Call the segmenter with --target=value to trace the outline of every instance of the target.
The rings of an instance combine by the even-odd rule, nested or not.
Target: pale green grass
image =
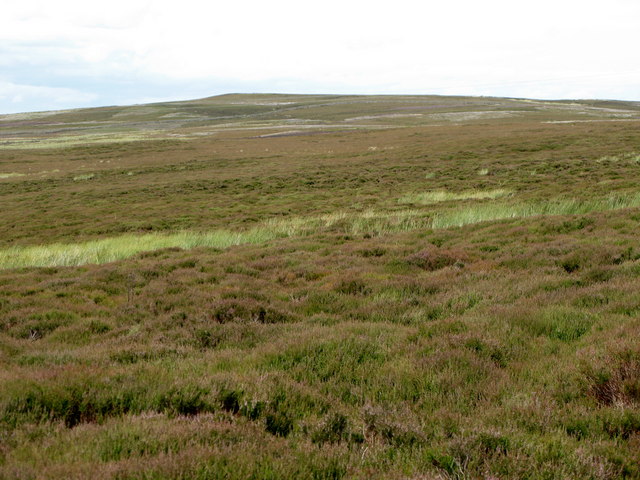
[[[124,142],[133,142],[152,139],[155,138],[144,134],[129,134],[119,133],[117,134],[87,134],[71,135],[55,137],[38,137],[16,138],[8,138],[0,143],[0,149],[32,149],[63,148],[81,145],[117,143]]]
[[[199,247],[225,248],[243,244],[259,244],[281,237],[301,237],[323,232],[336,232],[354,235],[380,235],[422,229],[444,229],[489,221],[522,218],[545,215],[580,215],[601,211],[607,211],[640,206],[640,192],[632,195],[608,197],[604,199],[580,200],[575,199],[508,204],[486,204],[472,205],[434,214],[424,210],[406,210],[395,212],[380,212],[371,210],[362,212],[343,212],[311,217],[297,217],[269,220],[252,229],[242,232],[219,230],[208,232],[195,232],[185,231],[169,234],[126,235],[73,244],[55,244],[38,246],[12,247],[0,251],[0,269],[54,266],[76,266],[86,264],[101,264],[130,258],[138,253],[173,247],[188,249]]]
[[[89,180],[95,177],[95,174],[82,174],[80,175],[74,176],[73,179],[75,181]]]
[[[450,201],[469,200],[494,199],[510,195],[512,191],[505,189],[495,189],[491,190],[469,190],[458,192],[452,192],[444,190],[438,190],[427,192],[406,194],[397,201],[402,204],[413,204],[426,205],[443,202]]]
[[[173,247],[188,249],[200,247],[227,248],[234,245],[253,243],[262,243],[275,237],[266,229],[256,229],[249,232],[233,232],[221,230],[206,233],[190,232],[186,231],[170,234],[127,235],[74,244],[55,244],[38,246],[12,247],[0,251],[0,268],[6,269],[15,268],[55,266],[76,266],[86,264],[98,264],[111,262],[129,258],[139,253]]]
[[[630,152],[617,155],[610,155],[602,157],[595,161],[599,163],[615,162],[619,162],[623,161],[631,163],[640,163],[640,153],[636,152]]]
[[[381,212],[373,210],[369,210],[362,212],[351,212],[343,211],[325,215],[306,217],[296,217],[270,220],[264,223],[264,228],[278,235],[291,237],[307,235],[322,231],[335,231],[355,235],[364,234],[381,235],[387,233],[412,230],[419,228],[427,228],[431,222],[427,212],[418,210],[405,210],[394,212]]]
[[[428,227],[430,220],[423,212],[407,210],[396,213],[383,213],[372,211],[355,213],[345,212],[313,217],[298,217],[270,220],[252,229],[242,232],[233,232],[226,230],[218,230],[206,233],[186,231],[170,234],[127,235],[74,244],[56,244],[37,246],[11,247],[0,251],[0,269],[55,266],[76,266],[86,264],[101,264],[126,259],[143,252],[173,247],[188,249],[199,247],[228,248],[235,245],[262,243],[280,237],[306,236],[322,231],[336,231],[348,234],[368,234],[377,235]]]
[[[624,196],[613,196],[605,199],[583,200],[574,199],[510,204],[486,204],[469,206],[438,214],[434,217],[431,227],[435,229],[458,227],[469,224],[473,224],[485,221],[521,218],[544,215],[577,215],[600,211],[607,211],[640,206],[640,194]]]
[[[25,176],[25,174],[17,173],[0,173],[0,179],[14,178],[19,177]]]

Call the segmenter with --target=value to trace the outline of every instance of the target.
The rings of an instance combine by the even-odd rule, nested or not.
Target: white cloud
[[[15,84],[10,82],[4,82],[0,81],[0,105],[3,105],[2,113],[13,113],[22,112],[28,110],[39,110],[36,105],[41,104],[46,106],[41,110],[50,109],[87,106],[97,99],[97,95],[69,88],[53,87]]]
[[[519,91],[525,96],[565,97],[592,91],[594,96],[640,98],[640,52],[636,47],[636,32],[640,14],[640,2],[625,0],[596,1],[590,0],[541,0],[534,2],[452,0],[447,2],[397,0],[393,2],[328,0],[315,4],[289,0],[220,2],[115,0],[104,3],[90,3],[71,0],[47,1],[24,0],[4,6],[0,22],[0,62],[5,78],[17,83],[46,84],[46,76],[103,79],[137,79],[152,78],[181,83],[206,80],[259,86],[298,85],[297,91],[308,91],[311,85],[321,90],[392,93],[478,93],[510,96]],[[42,66],[42,78],[14,78],[11,72]]]

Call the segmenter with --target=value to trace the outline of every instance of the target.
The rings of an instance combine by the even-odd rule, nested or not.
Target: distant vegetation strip
[[[459,192],[450,192],[446,190],[438,190],[427,192],[406,194],[397,201],[402,204],[418,204],[425,205],[448,201],[469,200],[495,199],[512,194],[512,190],[502,189],[495,189],[493,190],[470,190]]]
[[[60,243],[38,246],[12,247],[0,251],[0,268],[5,269],[12,268],[58,266],[76,266],[86,264],[98,264],[116,261],[131,257],[139,253],[167,248],[176,247],[187,249],[199,247],[224,248],[239,244],[262,243],[272,238],[265,229],[256,229],[248,232],[233,232],[222,230],[204,233],[186,231],[168,234],[153,233],[141,235],[132,234],[73,244],[64,244]]]
[[[26,150],[75,147],[80,145],[99,144],[104,144],[150,140],[154,139],[162,133],[156,134],[156,137],[146,134],[116,132],[109,134],[100,134],[96,135],[84,134],[62,136],[56,137],[48,136],[14,137],[6,138],[0,142],[0,150]]]
[[[434,217],[431,225],[432,229],[439,229],[462,226],[486,221],[522,218],[545,215],[579,215],[594,212],[615,210],[640,206],[640,193],[629,195],[622,195],[612,196],[602,199],[581,200],[575,199],[558,200],[505,204],[487,203],[470,206],[439,214]]]
[[[0,269],[33,267],[70,266],[106,263],[126,259],[139,253],[173,247],[188,249],[199,247],[223,248],[243,244],[259,244],[280,237],[299,237],[321,232],[338,232],[355,235],[360,234],[378,235],[420,229],[443,229],[494,220],[514,219],[545,215],[578,215],[640,206],[640,193],[622,196],[611,196],[604,199],[582,200],[573,199],[505,204],[488,203],[472,205],[434,214],[427,210],[407,210],[392,212],[379,212],[372,210],[361,212],[343,212],[311,217],[299,217],[268,220],[258,227],[242,232],[219,230],[208,232],[185,231],[174,233],[154,233],[142,235],[132,234],[73,244],[56,244],[37,246],[16,246],[0,250]]]

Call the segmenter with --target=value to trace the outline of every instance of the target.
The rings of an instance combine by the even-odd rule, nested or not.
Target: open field
[[[561,101],[458,97],[229,95],[196,101],[0,116],[0,433],[0,478],[238,479],[633,478],[640,477],[640,103],[604,101]]]

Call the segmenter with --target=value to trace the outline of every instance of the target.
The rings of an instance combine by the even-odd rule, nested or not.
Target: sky
[[[615,99],[640,101],[639,0],[486,0],[392,1],[328,0],[309,2],[282,0],[252,1],[135,0],[99,2],[68,0],[9,0],[2,5],[0,17],[0,114],[199,98],[226,93],[314,93],[478,95],[552,99]]]

